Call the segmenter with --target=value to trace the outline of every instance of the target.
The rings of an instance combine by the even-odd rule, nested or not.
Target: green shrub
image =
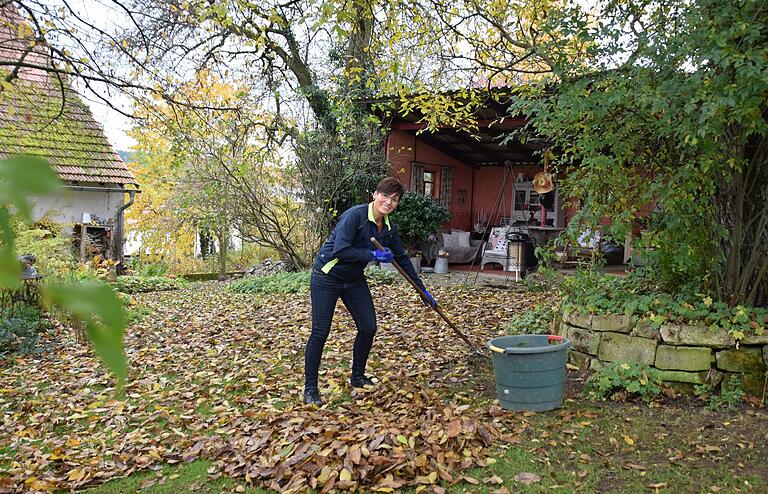
[[[530,334],[548,334],[550,331],[550,326],[556,315],[555,308],[550,305],[538,304],[532,308],[520,314],[515,315],[505,326],[506,331],[511,335]]]
[[[241,248],[237,250],[228,250],[227,255],[228,260],[227,262],[228,270],[243,270],[259,264],[268,259],[276,260],[280,259],[280,255],[275,249],[251,243],[243,243]]]
[[[732,307],[721,301],[716,301],[708,296],[683,290],[679,293],[670,294],[659,291],[659,287],[651,283],[647,278],[610,276],[593,270],[580,270],[574,275],[565,279],[560,288],[563,298],[563,310],[594,314],[624,314],[646,319],[654,326],[658,327],[665,322],[682,323],[699,323],[709,326],[713,331],[724,330],[730,332],[736,340],[742,339],[747,334],[763,334],[768,324],[768,309],[738,306]]]
[[[309,290],[310,271],[301,271],[299,272],[286,272],[263,276],[251,277],[238,280],[230,284],[230,290],[239,293],[263,293],[267,294],[272,293],[296,293],[305,292]]]
[[[179,275],[194,273],[203,273],[218,272],[218,270],[215,258],[211,256],[207,259],[203,259],[185,256],[177,257],[170,265],[169,269],[172,274]]]
[[[379,267],[370,267],[365,269],[365,276],[368,280],[371,285],[378,285],[391,284],[395,278],[395,274],[392,272],[383,270]]]
[[[635,363],[628,363],[612,362],[590,376],[585,383],[584,391],[588,396],[599,399],[611,398],[620,400],[628,398],[639,397],[645,400],[649,400],[661,393],[661,381],[658,371],[646,365]]]
[[[124,306],[124,310],[126,317],[126,321],[130,324],[142,321],[147,317],[153,313],[152,309],[143,305],[137,304],[135,305]]]
[[[555,290],[563,283],[565,276],[556,270],[554,269],[540,264],[536,271],[528,274],[524,277],[524,282],[528,290],[532,292],[551,292]]]
[[[12,312],[10,309],[5,309],[0,312],[0,355],[5,355],[17,352],[28,353],[34,349],[39,339],[40,332],[47,326],[39,309],[32,307],[23,305],[15,307]]]
[[[719,394],[715,393],[713,387],[709,384],[698,385],[694,387],[694,394],[703,399],[707,399],[709,408],[714,411],[724,408],[735,408],[742,403],[745,393],[741,387],[741,378],[738,376],[733,376],[721,385]]]
[[[171,278],[160,276],[123,276],[119,277],[114,284],[118,291],[125,293],[132,293],[173,290],[185,287],[187,283],[181,279]]]
[[[36,258],[34,266],[38,274],[47,278],[62,279],[66,277],[70,271],[77,268],[77,263],[72,253],[71,240],[65,238],[57,232],[55,233],[48,229],[28,227],[20,223],[16,225],[16,252],[20,254],[32,254]]]
[[[85,265],[77,263],[74,263],[73,268],[60,274],[55,281],[58,281],[75,284],[91,282],[98,282],[103,281],[96,270],[92,269],[90,265]],[[45,279],[42,281],[47,282],[52,281],[49,279]]]
[[[406,192],[401,199],[396,210],[391,216],[392,220],[396,223],[399,235],[403,241],[407,249],[412,250],[417,248],[418,244],[426,239],[450,219],[448,211],[431,197],[410,192]]]
[[[245,278],[235,281],[230,284],[230,290],[237,293],[262,293],[266,294],[273,293],[299,293],[309,291],[310,276],[310,271],[301,271],[299,272],[286,272],[269,275]],[[383,270],[377,267],[372,267],[365,270],[365,275],[371,284],[388,284],[393,282],[394,278],[394,274]]]
[[[138,266],[140,268],[136,271],[139,276],[146,277],[161,277],[165,276],[168,271],[169,267],[165,262],[161,261],[154,262],[148,263],[143,263]]]
[[[281,273],[271,274],[264,276],[256,276],[235,281],[229,284],[229,289],[236,293],[299,293],[309,291],[309,287],[310,271],[300,271],[295,273]],[[392,282],[395,278],[394,274],[377,267],[370,267],[365,270],[365,276],[372,285],[381,284],[386,285]]]

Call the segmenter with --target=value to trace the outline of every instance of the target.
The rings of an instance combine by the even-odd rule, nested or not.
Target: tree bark
[[[226,277],[227,269],[227,263],[228,243],[229,237],[226,229],[227,228],[223,227],[219,229],[218,235],[219,252],[218,261],[218,269],[219,279],[222,279]]]
[[[732,306],[741,305],[765,306],[768,302],[768,173],[766,136],[762,136],[753,147],[741,143],[731,146],[731,156],[738,161],[745,160],[743,168],[734,171],[731,176],[724,178],[726,185],[719,190],[716,199],[716,203],[720,224],[727,229],[727,236],[721,243],[726,259],[725,268],[718,279],[719,295]]]

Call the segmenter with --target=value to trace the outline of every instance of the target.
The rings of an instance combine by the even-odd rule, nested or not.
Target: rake
[[[439,306],[432,306],[430,303],[430,306],[466,344],[472,351],[475,355],[480,357],[489,358],[487,354],[480,352],[447,316]],[[397,270],[410,284],[419,294],[424,300],[428,300],[424,291],[420,288],[393,258],[392,264]],[[373,237],[371,237],[371,242],[377,249],[384,250],[384,247]]]

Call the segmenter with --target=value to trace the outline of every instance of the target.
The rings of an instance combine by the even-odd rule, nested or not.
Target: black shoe
[[[360,377],[352,377],[350,380],[350,385],[354,388],[363,388],[367,386],[375,386],[374,382],[366,376]]]
[[[309,388],[304,390],[303,399],[304,404],[311,404],[319,406],[323,405],[323,401],[320,396],[318,388]]]

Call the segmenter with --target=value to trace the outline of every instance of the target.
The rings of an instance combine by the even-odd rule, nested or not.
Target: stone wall
[[[605,363],[614,361],[645,364],[657,369],[664,381],[679,388],[692,389],[693,385],[707,383],[714,386],[737,375],[741,377],[742,389],[753,395],[762,396],[766,378],[766,369],[768,362],[768,334],[762,336],[748,335],[738,345],[731,335],[723,331],[712,331],[707,326],[664,324],[657,330],[649,322],[626,316],[611,315],[607,316],[587,315],[569,312],[563,314],[558,333],[570,339],[571,347],[569,359],[571,363],[586,369],[597,370]]]

